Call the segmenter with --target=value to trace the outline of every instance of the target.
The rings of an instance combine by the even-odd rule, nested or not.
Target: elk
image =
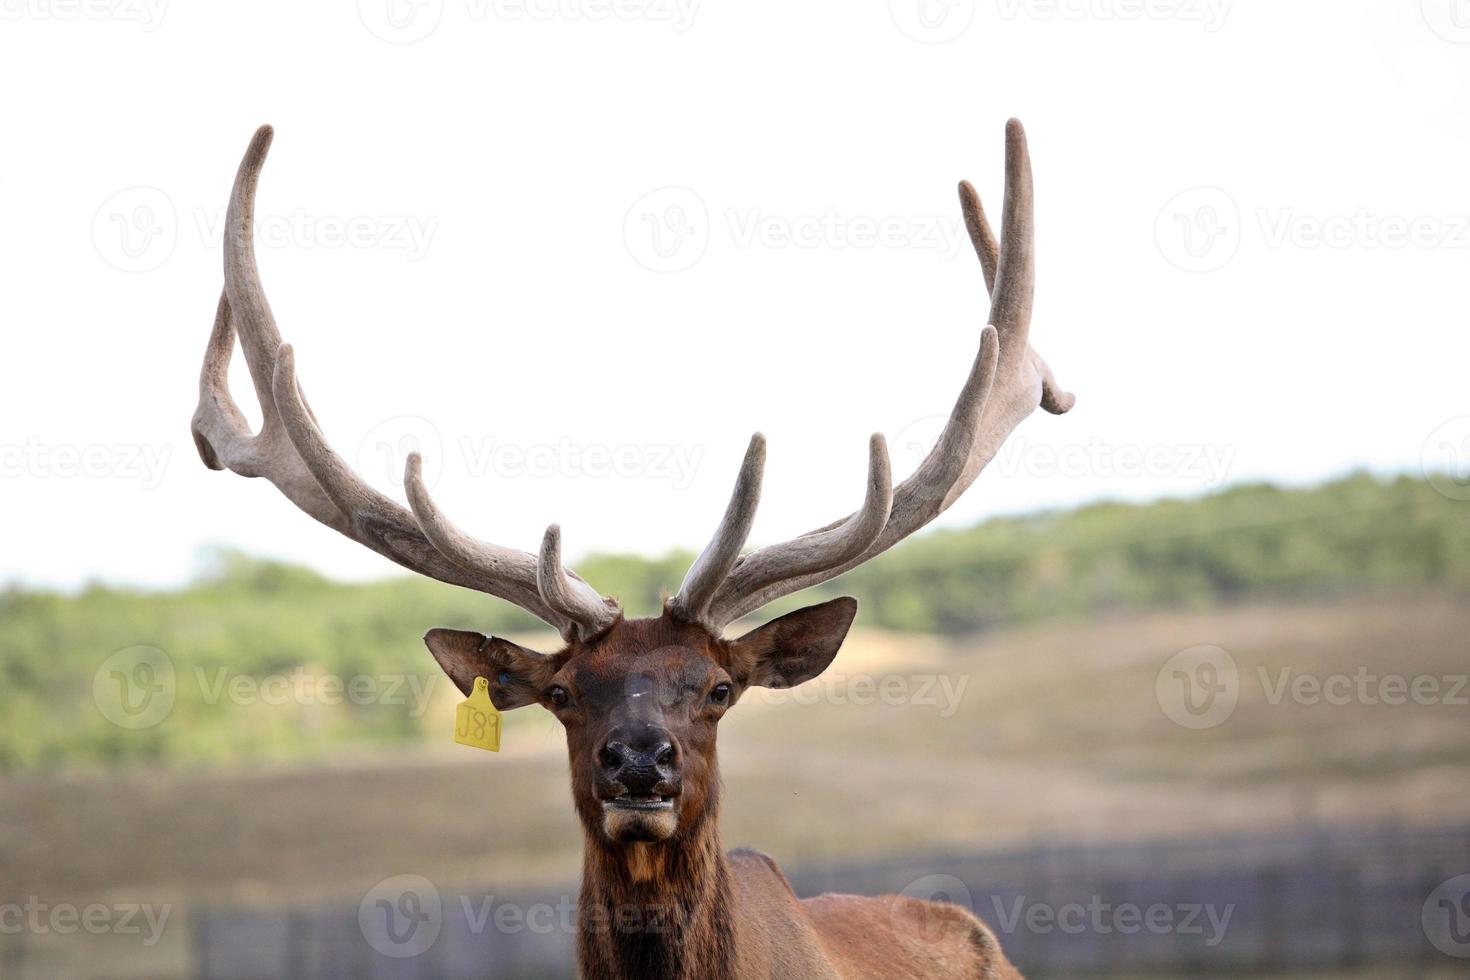
[[[426,491],[417,454],[409,456],[404,479],[407,508],[367,485],[329,446],[297,383],[292,347],[283,343],[262,287],[253,247],[253,200],[273,130],[257,130],[238,169],[227,211],[223,291],[204,359],[192,432],[205,465],[268,480],[307,515],[416,573],[502,598],[537,616],[561,633],[562,649],[544,654],[480,632],[432,628],[424,641],[442,669],[465,694],[483,677],[500,711],[540,704],[565,726],[574,805],[585,835],[578,935],[579,970],[589,980],[784,978],[1019,978],[986,925],[958,905],[905,898],[828,895],[800,901],[771,858],[750,850],[723,851],[718,826],[721,797],[715,740],[720,719],[753,687],[786,688],[817,677],[832,663],[856,614],[856,600],[843,597],[786,614],[735,638],[725,637],[726,627],[778,598],[824,582],[880,554],[935,519],[970,486],[1013,429],[1038,406],[1060,415],[1074,404],[1028,341],[1034,291],[1033,186],[1027,140],[1019,121],[1007,124],[1005,201],[999,242],[972,185],[960,183],[961,207],[992,303],[972,366],[938,441],[911,476],[894,486],[884,439],[871,437],[865,498],[858,511],[799,537],[744,553],[760,494],[766,442],[759,433],[751,439],[726,510],[711,540],[656,618],[632,618],[563,564],[560,528],[550,525],[536,555],[476,539],[449,521]],[[253,433],[228,391],[227,371],[238,336],[261,409],[262,425]]]

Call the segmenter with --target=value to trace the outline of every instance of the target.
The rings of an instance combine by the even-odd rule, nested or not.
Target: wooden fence
[[[900,893],[965,902],[995,929],[1009,955],[1029,977],[1229,975],[1250,976],[1301,970],[1341,972],[1372,965],[1412,970],[1470,965],[1444,951],[1470,953],[1470,901],[1430,902],[1442,883],[1470,873],[1470,825],[1438,828],[1321,829],[1237,837],[1035,847],[1000,853],[947,853],[843,866],[806,866],[787,870],[799,895],[835,891],[865,894]],[[193,911],[195,959],[200,980],[334,980],[534,980],[574,976],[575,888],[538,894],[444,893],[407,900],[389,889],[385,897],[334,906],[268,912],[219,908]]]

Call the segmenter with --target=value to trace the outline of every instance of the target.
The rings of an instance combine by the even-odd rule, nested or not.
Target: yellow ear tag
[[[455,743],[492,751],[499,752],[501,728],[501,714],[490,699],[487,678],[476,676],[471,694],[468,699],[458,704],[456,712]]]

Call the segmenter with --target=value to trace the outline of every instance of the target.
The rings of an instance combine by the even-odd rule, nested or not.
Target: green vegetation
[[[449,696],[419,638],[428,626],[453,626],[503,632],[536,628],[535,620],[502,602],[432,582],[406,577],[359,585],[335,583],[301,568],[224,553],[207,573],[186,589],[164,594],[95,586],[73,596],[11,587],[0,599],[0,771],[150,761],[188,764],[227,758],[274,758],[348,742],[414,740],[424,732],[422,691]],[[993,520],[969,529],[926,534],[839,581],[777,604],[775,611],[847,591],[863,600],[862,624],[953,635],[1008,624],[1084,617],[1147,608],[1196,608],[1253,598],[1286,599],[1375,591],[1470,590],[1470,511],[1421,480],[1354,475],[1310,490],[1242,485],[1202,499],[1138,505],[1100,504],[1066,512]],[[166,722],[135,730],[119,727],[98,710],[93,681],[110,654],[142,644],[165,652],[173,668],[175,700]],[[658,609],[661,591],[676,587],[690,556],[677,553],[659,560],[599,555],[578,563],[579,570],[638,615]],[[321,687],[321,678],[368,678],[382,697],[355,697]],[[244,697],[230,697],[228,683],[244,684]]]

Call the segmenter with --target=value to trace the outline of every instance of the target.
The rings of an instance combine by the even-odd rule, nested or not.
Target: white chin
[[[604,813],[603,831],[611,839],[618,842],[661,841],[670,838],[676,830],[678,818],[672,803],[656,808],[628,808],[605,802],[603,809]]]

